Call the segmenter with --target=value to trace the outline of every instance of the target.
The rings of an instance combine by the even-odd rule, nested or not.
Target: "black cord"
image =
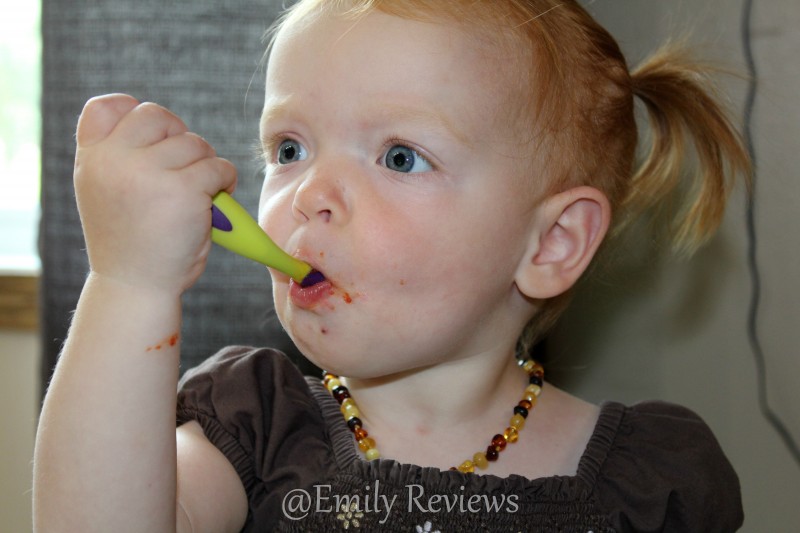
[[[766,362],[758,333],[757,324],[761,295],[761,280],[757,256],[757,238],[755,224],[755,202],[757,166],[755,150],[752,137],[752,118],[758,85],[756,67],[752,49],[751,30],[753,0],[745,0],[741,24],[743,46],[749,77],[749,81],[744,110],[744,133],[746,145],[753,165],[752,183],[747,193],[746,204],[746,223],[748,242],[747,256],[751,282],[751,296],[747,324],[748,338],[756,365],[757,375],[758,403],[763,416],[772,425],[799,466],[800,466],[800,449],[789,431],[769,405],[767,395]]]

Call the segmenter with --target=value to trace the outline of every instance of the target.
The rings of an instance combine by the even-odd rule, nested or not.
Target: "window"
[[[0,22],[0,232],[0,274],[38,274],[40,264],[36,248],[37,225],[39,213],[40,177],[40,121],[41,66],[40,1],[25,1],[3,6]]]

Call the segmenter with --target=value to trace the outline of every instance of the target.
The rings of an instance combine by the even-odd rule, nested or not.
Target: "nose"
[[[296,190],[292,207],[293,215],[302,222],[317,220],[326,223],[343,224],[349,215],[349,209],[346,186],[341,174],[336,171],[336,165],[329,165],[323,168],[319,166],[309,169],[308,174]]]

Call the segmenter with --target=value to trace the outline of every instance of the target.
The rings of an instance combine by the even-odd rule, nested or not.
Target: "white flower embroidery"
[[[436,530],[432,530],[432,525],[430,521],[426,521],[423,526],[416,525],[416,533],[441,533],[438,529]]]
[[[354,501],[350,503],[350,508],[347,507],[347,502],[344,502],[341,507],[341,512],[336,515],[336,519],[342,522],[343,529],[348,530],[352,526],[355,528],[359,528],[361,524],[360,519],[364,517],[364,513],[359,512],[357,504]]]

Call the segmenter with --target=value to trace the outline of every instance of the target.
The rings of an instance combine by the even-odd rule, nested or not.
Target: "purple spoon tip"
[[[310,287],[319,283],[325,280],[324,275],[320,272],[316,270],[312,270],[312,271],[308,273],[300,283],[301,287],[305,288]]]
[[[222,231],[229,232],[233,230],[233,225],[224,213],[218,208],[214,205],[212,205],[212,227]]]

